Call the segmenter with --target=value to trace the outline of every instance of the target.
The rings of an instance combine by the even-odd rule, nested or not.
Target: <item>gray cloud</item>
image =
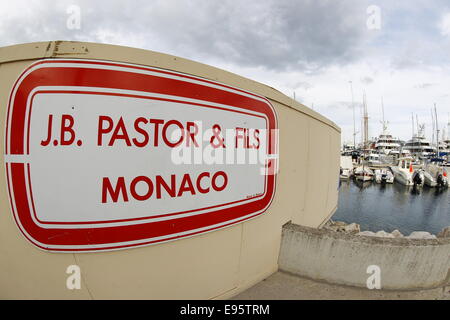
[[[370,84],[374,82],[374,79],[370,77],[366,76],[366,77],[361,78],[361,83],[365,84],[366,85]]]
[[[363,104],[360,102],[354,101],[354,102],[352,105],[352,102],[350,101],[337,101],[327,105],[328,110],[329,109],[338,109],[342,110],[342,109],[346,110],[350,109],[351,110],[353,109],[353,105],[354,104],[356,115],[359,115],[358,111],[359,113],[360,108],[362,108]]]
[[[316,70],[326,66],[351,62],[360,57],[360,46],[365,40],[366,30],[365,26],[366,12],[363,3],[357,0],[334,1],[330,0],[313,1],[279,0],[257,1],[211,1],[207,0],[189,1],[145,1],[141,0],[129,2],[80,0],[78,1],[18,1],[12,2],[0,11],[0,45],[24,42],[60,39],[79,40],[125,44],[165,52],[198,60],[207,58],[244,66],[260,66],[275,70],[301,69],[306,72]],[[70,30],[66,28],[67,8],[69,4],[78,4],[82,11],[82,30]]]
[[[365,87],[369,96],[384,96],[386,103],[386,114],[392,119],[400,119],[406,129],[411,111],[429,116],[429,108],[422,109],[431,101],[436,101],[446,118],[450,99],[446,92],[449,82],[450,60],[448,54],[450,47],[450,37],[442,35],[439,23],[444,15],[450,12],[449,0],[435,0],[431,7],[428,0],[398,1],[384,0],[258,0],[239,1],[223,0],[135,0],[131,1],[45,0],[2,0],[0,4],[0,46],[26,42],[56,40],[71,40],[101,42],[141,48],[168,53],[224,68],[283,90],[290,97],[295,90],[297,100],[310,104],[314,101],[316,109],[340,125],[352,125],[352,108],[349,100],[348,79],[354,79],[356,115],[359,119],[361,106],[358,87]],[[371,4],[380,5],[382,22],[380,30],[371,31],[366,28],[366,7]],[[81,30],[66,29],[67,9],[70,4],[79,5],[82,13]],[[392,126],[393,133],[398,129],[406,138],[411,132],[396,124]],[[352,130],[343,132],[343,137],[351,137]]]
[[[419,89],[426,89],[435,85],[434,83],[420,83],[422,84],[418,84],[414,86],[414,88]]]
[[[307,91],[308,90],[314,87],[312,84],[306,81],[305,81],[299,80],[301,81],[292,82],[287,84],[288,87],[294,89],[299,89]]]

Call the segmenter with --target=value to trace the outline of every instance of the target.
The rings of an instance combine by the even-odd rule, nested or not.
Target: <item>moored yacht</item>
[[[397,160],[398,161],[396,166],[392,166],[391,169],[394,174],[395,181],[407,186],[418,185],[422,185],[424,180],[423,172],[419,170],[414,170],[413,165],[413,158],[409,157],[402,157]]]
[[[382,126],[382,133],[377,137],[375,141],[374,148],[379,154],[398,156],[400,150],[401,144],[399,139],[395,138],[390,134],[388,132],[388,121],[385,120],[384,115],[384,105],[382,99],[382,115],[383,117],[381,122]]]
[[[362,181],[372,181],[374,176],[374,172],[366,165],[361,165],[357,167],[356,167],[354,171],[354,175],[357,180]]]
[[[419,159],[425,159],[432,155],[436,151],[431,145],[429,141],[425,138],[424,133],[425,125],[423,124],[419,126],[419,130],[417,134],[413,136],[410,140],[405,143],[404,149],[409,150],[412,155]]]
[[[439,151],[445,153],[443,156],[449,156],[450,154],[450,132],[448,132],[448,137],[444,139],[443,138],[442,144],[445,146],[443,151]],[[449,125],[449,129],[450,131],[450,127]]]
[[[443,167],[444,160],[440,158],[435,158],[426,163],[424,170],[424,182],[426,186],[433,187],[449,187],[449,178],[447,173],[447,169]]]
[[[443,157],[448,155],[449,153],[450,155],[450,145],[445,142],[447,141],[439,141],[438,145],[438,149],[439,153],[437,156],[439,157]]]
[[[401,146],[399,140],[395,138],[391,135],[385,132],[381,133],[376,140],[375,145],[375,150],[376,150],[381,154],[387,154],[385,155],[398,153],[399,150]]]
[[[394,176],[390,169],[383,168],[381,169],[376,169],[375,172],[375,181],[378,183],[393,183],[394,181]]]

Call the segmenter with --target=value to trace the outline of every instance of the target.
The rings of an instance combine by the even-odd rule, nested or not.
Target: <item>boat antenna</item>
[[[356,149],[356,129],[355,114],[354,99],[353,90],[352,81],[349,81],[351,92],[352,105],[353,113],[353,139],[354,145],[353,143],[354,149],[355,151]]]
[[[435,123],[435,119],[433,111],[433,108],[431,108],[432,124],[432,144],[436,143],[435,142],[435,127],[436,127]]]
[[[387,127],[388,121],[385,121],[384,112],[384,104],[383,97],[381,97],[382,116],[382,124],[383,134],[387,134]]]
[[[360,107],[360,125],[361,131],[360,129],[361,137],[360,135],[361,143],[362,147],[365,148],[364,143],[364,121],[363,116],[364,118],[364,111],[363,113],[364,107],[364,94],[363,97],[363,102]]]
[[[447,139],[450,140],[450,112],[448,115],[447,131]]]
[[[434,103],[435,118],[436,124],[436,138],[437,152],[437,156],[439,159],[439,128],[438,123],[437,112],[436,103]]]
[[[420,135],[420,132],[418,119],[418,115],[416,113],[416,120],[418,132],[418,135]]]
[[[364,143],[366,149],[368,146],[369,135],[368,120],[368,119],[367,100],[365,90],[364,93],[363,98],[364,102]]]

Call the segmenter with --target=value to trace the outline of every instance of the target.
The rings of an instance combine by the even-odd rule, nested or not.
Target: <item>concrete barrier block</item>
[[[316,280],[322,280],[332,283],[362,287],[366,287],[368,278],[372,275],[368,272],[370,266],[379,266],[382,289],[403,289],[408,290],[434,288],[449,285],[450,255],[450,238],[425,239],[391,238],[368,236],[361,236],[321,229],[310,228],[292,224],[288,224],[283,227],[282,239],[279,260],[280,270]]]

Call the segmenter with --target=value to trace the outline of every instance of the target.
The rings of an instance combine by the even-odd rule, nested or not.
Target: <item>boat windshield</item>
[[[408,169],[410,167],[411,161],[409,160],[401,160],[400,167],[404,169]]]

